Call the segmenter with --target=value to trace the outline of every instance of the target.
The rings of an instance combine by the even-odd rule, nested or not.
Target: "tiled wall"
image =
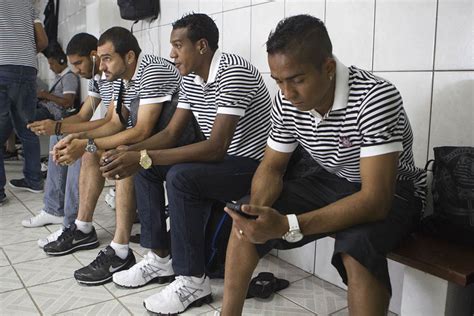
[[[169,37],[172,21],[191,11],[207,13],[213,17],[220,30],[220,47],[225,51],[239,54],[249,60],[260,69],[272,94],[276,93],[276,87],[269,74],[264,44],[269,33],[283,17],[301,13],[313,14],[325,21],[333,43],[335,53],[342,62],[369,70],[393,82],[400,90],[414,131],[415,139],[414,149],[416,164],[422,167],[427,159],[432,157],[432,147],[443,145],[465,145],[474,146],[474,58],[473,54],[474,4],[471,0],[276,0],[161,0],[162,13],[160,18],[152,23],[140,22],[134,27],[135,33],[144,51],[168,57],[170,48]],[[130,28],[131,22],[120,19],[116,0],[61,0],[60,28],[59,35],[63,47],[76,32],[85,31],[97,35],[115,24]],[[326,257],[332,242],[322,241],[290,252],[279,252],[280,256],[302,268],[320,275],[334,274]]]

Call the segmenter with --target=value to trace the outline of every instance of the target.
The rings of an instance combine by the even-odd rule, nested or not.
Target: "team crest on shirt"
[[[352,142],[350,141],[349,137],[345,136],[341,136],[340,139],[340,143],[343,147],[348,148],[352,146]]]

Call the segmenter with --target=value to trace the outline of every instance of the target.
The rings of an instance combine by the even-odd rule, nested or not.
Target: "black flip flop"
[[[246,298],[251,298],[256,297],[265,299],[270,297],[273,293],[279,291],[288,287],[289,285],[289,281],[282,279],[276,278],[273,273],[267,272],[262,272],[256,277],[251,280]]]

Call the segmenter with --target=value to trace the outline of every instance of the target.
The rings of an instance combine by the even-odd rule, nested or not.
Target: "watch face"
[[[140,161],[140,165],[145,169],[149,169],[151,167],[152,163],[152,162],[151,158],[147,155],[142,157],[141,157]]]
[[[294,231],[289,231],[285,237],[285,240],[291,243],[294,243],[299,241],[303,238],[303,234],[298,230],[292,230]]]
[[[88,144],[85,149],[88,152],[92,153],[96,152],[97,148],[94,144]]]

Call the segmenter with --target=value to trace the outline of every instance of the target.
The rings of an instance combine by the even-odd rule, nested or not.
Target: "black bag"
[[[205,264],[206,274],[211,278],[224,278],[225,259],[226,255],[227,245],[232,227],[232,219],[224,210],[225,203],[217,201],[213,206],[209,219],[206,226],[205,237],[205,250],[206,266]]]
[[[159,0],[117,0],[117,3],[120,9],[120,14],[122,19],[135,21],[147,19],[151,19],[153,20],[157,18],[160,12],[160,4]]]
[[[433,180],[432,184],[433,204],[433,215],[424,219],[422,225],[424,231],[442,238],[465,244],[474,244],[474,147],[466,147],[444,146],[444,147],[434,147]],[[428,161],[427,167],[432,162]]]

